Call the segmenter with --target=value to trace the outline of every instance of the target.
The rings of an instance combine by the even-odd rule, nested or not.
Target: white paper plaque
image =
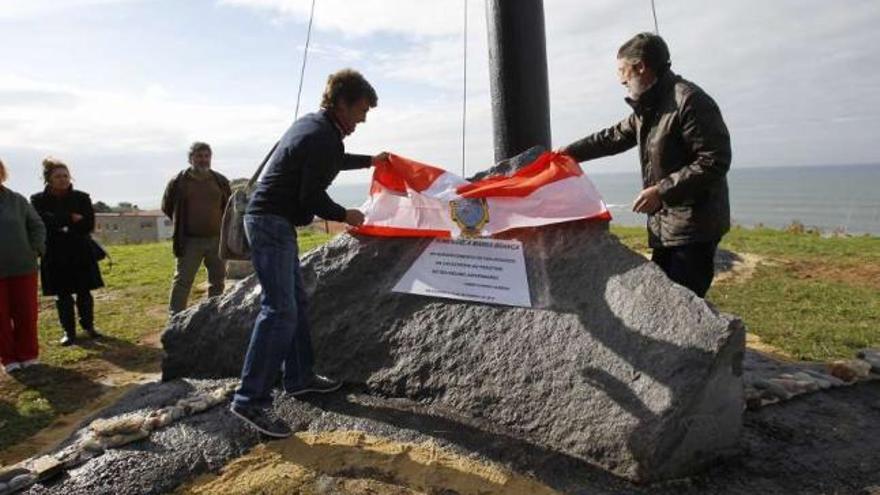
[[[522,245],[519,241],[487,239],[459,239],[455,240],[437,239],[429,245],[394,287],[392,291],[429,296],[515,306],[531,307],[530,295]]]

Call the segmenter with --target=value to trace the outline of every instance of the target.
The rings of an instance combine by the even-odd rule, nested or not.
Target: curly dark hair
[[[378,100],[377,95],[374,89],[361,73],[349,68],[337,71],[329,76],[322,96],[321,107],[325,109],[333,109],[341,100],[350,105],[364,98],[366,98],[371,108],[376,107]]]
[[[648,32],[644,32],[636,35],[621,46],[618,51],[617,57],[620,58],[641,61],[658,75],[662,74],[669,69],[671,65],[669,49],[663,38],[658,35]]]

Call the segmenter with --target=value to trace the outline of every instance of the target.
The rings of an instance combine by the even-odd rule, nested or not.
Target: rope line
[[[655,34],[659,35],[660,34],[658,24],[655,5],[655,0],[651,0],[651,5],[654,23],[655,29]]]
[[[302,90],[306,65],[308,51],[310,43],[310,39],[315,9],[316,0],[312,0],[310,16],[307,31],[307,36],[303,56],[299,85],[297,95],[294,120],[297,120],[300,104],[301,94]]]
[[[462,135],[461,139],[462,151],[462,177],[465,177],[466,173],[466,160],[465,156],[466,132],[466,118],[467,96],[467,43],[468,25],[467,21],[468,9],[468,1],[464,0],[464,22],[463,45],[463,92],[462,115]]]

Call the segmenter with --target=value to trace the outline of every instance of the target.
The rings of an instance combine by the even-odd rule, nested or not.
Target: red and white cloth
[[[362,207],[366,222],[354,231],[362,234],[394,237],[457,237],[463,234],[487,236],[515,228],[532,227],[581,219],[610,220],[611,216],[599,192],[583,172],[578,163],[564,153],[545,152],[533,162],[510,176],[494,176],[472,183],[443,169],[391,154],[388,161],[376,165],[373,175],[370,197]],[[461,217],[468,217],[462,226]],[[462,204],[471,205],[463,210]],[[459,213],[457,223],[454,212]]]

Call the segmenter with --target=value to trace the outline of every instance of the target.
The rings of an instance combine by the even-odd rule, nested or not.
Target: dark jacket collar
[[[68,197],[73,191],[73,185],[70,185],[68,188],[63,194],[57,195],[52,190],[51,186],[47,185],[44,188],[44,194],[48,197],[56,197],[61,198]]]
[[[341,140],[343,138],[343,134],[342,129],[330,110],[326,109],[322,109],[317,113],[320,115],[327,121],[336,133],[337,137]]]
[[[629,97],[625,98],[626,103],[631,106],[636,113],[640,115],[653,110],[664,94],[671,88],[677,76],[668,68],[658,79],[655,84],[636,100]]]

